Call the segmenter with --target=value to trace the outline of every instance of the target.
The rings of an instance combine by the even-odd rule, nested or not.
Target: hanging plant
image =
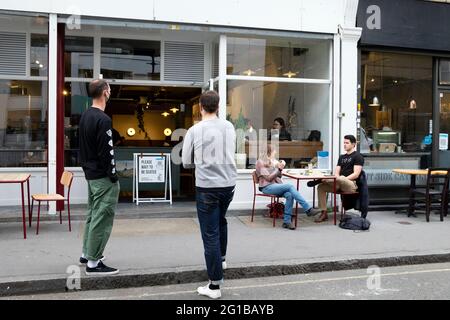
[[[144,112],[143,107],[138,105],[136,109],[136,117],[138,121],[138,127],[140,130],[140,132],[143,132],[145,136],[146,139],[150,141],[149,136],[145,128],[144,117]]]

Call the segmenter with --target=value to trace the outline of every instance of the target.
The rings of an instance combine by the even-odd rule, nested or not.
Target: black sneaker
[[[286,228],[290,230],[295,230],[296,228],[294,224],[292,223],[283,223],[282,226],[284,228]]]
[[[98,265],[94,268],[88,268],[90,267],[86,266],[86,275],[114,275],[119,273],[119,270],[114,268],[109,267],[105,265],[104,265],[102,261],[99,261]]]
[[[88,260],[88,259],[81,257],[80,256],[79,263],[82,264],[87,264]],[[105,261],[107,259],[102,255],[99,260],[101,261]]]
[[[321,183],[323,181],[319,179],[320,180],[316,180],[308,181],[307,184],[308,187],[313,187]]]

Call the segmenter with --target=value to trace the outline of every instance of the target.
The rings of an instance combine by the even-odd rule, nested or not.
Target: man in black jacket
[[[89,94],[93,99],[93,105],[84,112],[80,120],[79,128],[81,164],[88,184],[88,203],[87,218],[84,233],[83,249],[80,263],[86,264],[86,275],[108,275],[117,274],[119,270],[106,266],[103,262],[103,253],[110,236],[113,224],[114,216],[120,188],[116,171],[113,146],[112,120],[104,111],[110,96],[110,87],[106,81],[99,79],[92,81],[89,85]]]
[[[364,158],[360,153],[356,151],[356,138],[352,135],[346,135],[344,138],[344,149],[346,153],[340,156],[335,171],[335,175],[337,176],[336,183],[336,192],[356,192],[358,189],[358,184],[364,163]],[[318,223],[328,220],[327,205],[327,193],[332,192],[333,190],[333,180],[326,180],[322,181],[318,180],[308,182],[308,186],[312,187],[318,183],[320,183],[318,187],[319,208],[322,214],[314,221]]]

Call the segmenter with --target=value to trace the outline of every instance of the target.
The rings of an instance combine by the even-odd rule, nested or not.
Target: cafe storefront
[[[43,1],[32,11],[34,5],[9,4],[0,9],[0,157],[0,172],[28,172],[32,174],[31,193],[61,192],[57,179],[64,169],[75,173],[72,194],[73,203],[86,203],[86,183],[79,164],[78,125],[81,114],[92,103],[87,94],[88,82],[101,76],[110,83],[112,93],[106,112],[112,118],[116,159],[121,185],[121,201],[132,202],[133,153],[171,153],[180,149],[179,129],[187,129],[200,120],[198,98],[204,90],[213,89],[218,91],[221,98],[219,116],[230,121],[244,132],[270,130],[276,117],[284,119],[291,138],[280,142],[280,157],[288,160],[289,169],[294,172],[304,170],[320,150],[329,152],[323,170],[330,170],[341,152],[341,139],[346,134],[356,134],[357,104],[357,44],[361,30],[355,27],[357,0],[319,2],[309,1],[287,1],[282,10],[270,1],[258,1],[258,8],[243,1],[232,4],[219,4],[207,19],[200,13],[210,2],[204,1],[181,5],[172,1],[156,1],[146,4],[135,1],[136,6],[122,9],[91,4],[75,8],[47,1]],[[236,195],[231,208],[251,208],[253,160],[248,146],[243,139],[236,151],[239,175]],[[194,173],[172,163],[172,189],[175,201],[190,200],[193,194]],[[14,205],[19,201],[5,189],[0,190],[0,205]],[[150,195],[159,191],[150,187],[142,190]],[[312,194],[306,189],[301,191],[311,200]]]
[[[359,47],[359,109],[358,119],[360,150],[366,158],[366,167],[371,197],[371,204],[387,204],[404,203],[408,198],[409,177],[393,173],[392,168],[407,169],[423,169],[431,167],[450,167],[450,146],[448,142],[450,127],[450,4],[431,1],[410,1],[406,0],[388,1],[380,0],[374,1],[360,0],[356,24],[363,29]],[[424,183],[425,176],[418,177]]]

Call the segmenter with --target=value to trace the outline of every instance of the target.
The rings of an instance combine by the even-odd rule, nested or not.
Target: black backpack
[[[369,230],[370,226],[370,221],[364,218],[356,216],[344,216],[340,222],[339,225],[340,228],[352,230],[362,230],[364,231]]]

